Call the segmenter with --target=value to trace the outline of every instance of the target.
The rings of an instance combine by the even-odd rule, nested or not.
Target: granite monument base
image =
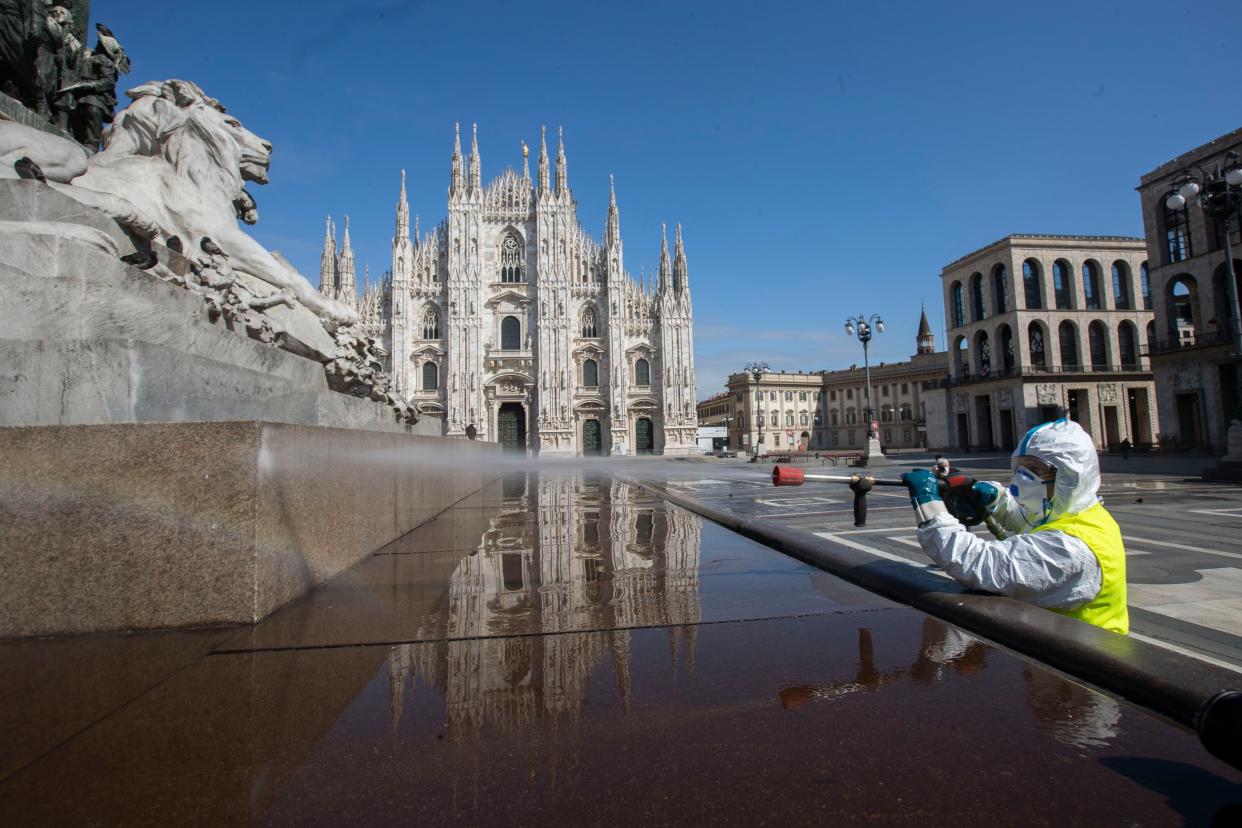
[[[252,623],[396,539],[495,478],[500,448],[494,444],[414,435],[254,421],[161,423],[0,428],[0,615],[0,638]]]
[[[36,181],[0,180],[0,318],[0,426],[99,424],[131,422],[256,420],[404,432],[440,434],[440,423],[431,421],[410,427],[398,422],[389,405],[330,391],[321,360],[309,357],[335,348],[331,337],[307,309],[276,306],[269,314],[285,328],[288,348],[278,348],[212,321],[202,296],[120,262],[118,254],[132,251],[132,243],[111,219],[70,199],[62,193]],[[183,273],[189,261],[157,245],[161,260]]]

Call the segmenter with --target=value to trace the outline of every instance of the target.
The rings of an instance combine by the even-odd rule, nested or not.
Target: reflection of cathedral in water
[[[674,669],[681,649],[689,667],[693,667],[695,631],[701,615],[698,591],[701,521],[697,516],[673,507],[667,508],[627,483],[562,476],[518,475],[503,481],[503,504],[475,550],[461,560],[451,577],[444,605],[428,617],[420,635],[449,639],[395,647],[389,659],[390,703],[393,729],[397,727],[406,694],[418,683],[433,685],[446,698],[448,738],[462,740],[488,724],[504,727],[548,715],[578,718],[585,703],[589,678],[610,657],[623,704],[629,703],[630,627],[668,626]]]

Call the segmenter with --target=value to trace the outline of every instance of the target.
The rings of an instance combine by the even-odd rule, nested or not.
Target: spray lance
[[[853,503],[854,525],[860,527],[866,526],[867,514],[866,496],[876,486],[906,488],[901,479],[891,479],[856,473],[847,475],[807,474],[803,469],[786,465],[778,465],[773,468],[771,477],[774,486],[802,486],[806,481],[847,484],[854,495]],[[974,526],[984,522],[996,537],[1004,538],[1005,534],[983,506],[970,497],[957,496],[950,499],[950,493],[969,492],[973,479],[961,474],[950,467],[947,461],[939,457],[932,470],[938,480],[939,491],[942,499],[952,503],[954,516],[966,526]]]

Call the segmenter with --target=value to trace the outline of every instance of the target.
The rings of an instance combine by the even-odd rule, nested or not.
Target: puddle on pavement
[[[1242,799],[1242,776],[1207,756],[1189,733],[915,611],[877,598],[612,479],[522,473],[456,507],[456,516],[412,535],[256,627],[255,646],[204,657],[0,783],[0,822],[22,821],[389,822],[417,817],[421,824],[521,821],[734,823],[752,821],[757,807],[772,822],[921,821],[935,814],[965,824],[1023,823],[1021,814],[1100,824],[1205,822],[1226,802]],[[758,593],[773,611],[816,600],[816,614],[710,624],[712,582],[732,579],[739,593]],[[764,584],[791,577],[783,593]],[[393,644],[412,631],[427,639]],[[55,663],[53,641],[40,664]],[[430,538],[463,546],[426,547]],[[59,794],[74,779],[75,797]],[[319,646],[327,629],[335,646]]]

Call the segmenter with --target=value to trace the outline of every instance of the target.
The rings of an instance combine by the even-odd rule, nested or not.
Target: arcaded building
[[[1066,414],[1083,426],[1101,449],[1118,446],[1124,438],[1137,445],[1152,443],[1157,433],[1156,400],[1151,368],[1142,348],[1154,330],[1147,244],[1141,239],[1124,237],[1032,235],[1011,235],[959,258],[941,271],[950,362],[948,429],[950,445],[961,450],[1012,450],[1028,428]]]
[[[1154,333],[1148,344],[1159,404],[1160,432],[1166,443],[1192,448],[1210,446],[1220,453],[1225,448],[1227,427],[1238,408],[1237,364],[1229,324],[1231,317],[1223,234],[1194,198],[1181,210],[1170,210],[1165,202],[1180,182],[1180,177],[1194,165],[1212,171],[1231,152],[1242,152],[1242,129],[1238,129],[1162,164],[1142,177],[1139,188],[1154,302]],[[1242,273],[1242,237],[1234,220],[1232,238],[1235,278]]]

